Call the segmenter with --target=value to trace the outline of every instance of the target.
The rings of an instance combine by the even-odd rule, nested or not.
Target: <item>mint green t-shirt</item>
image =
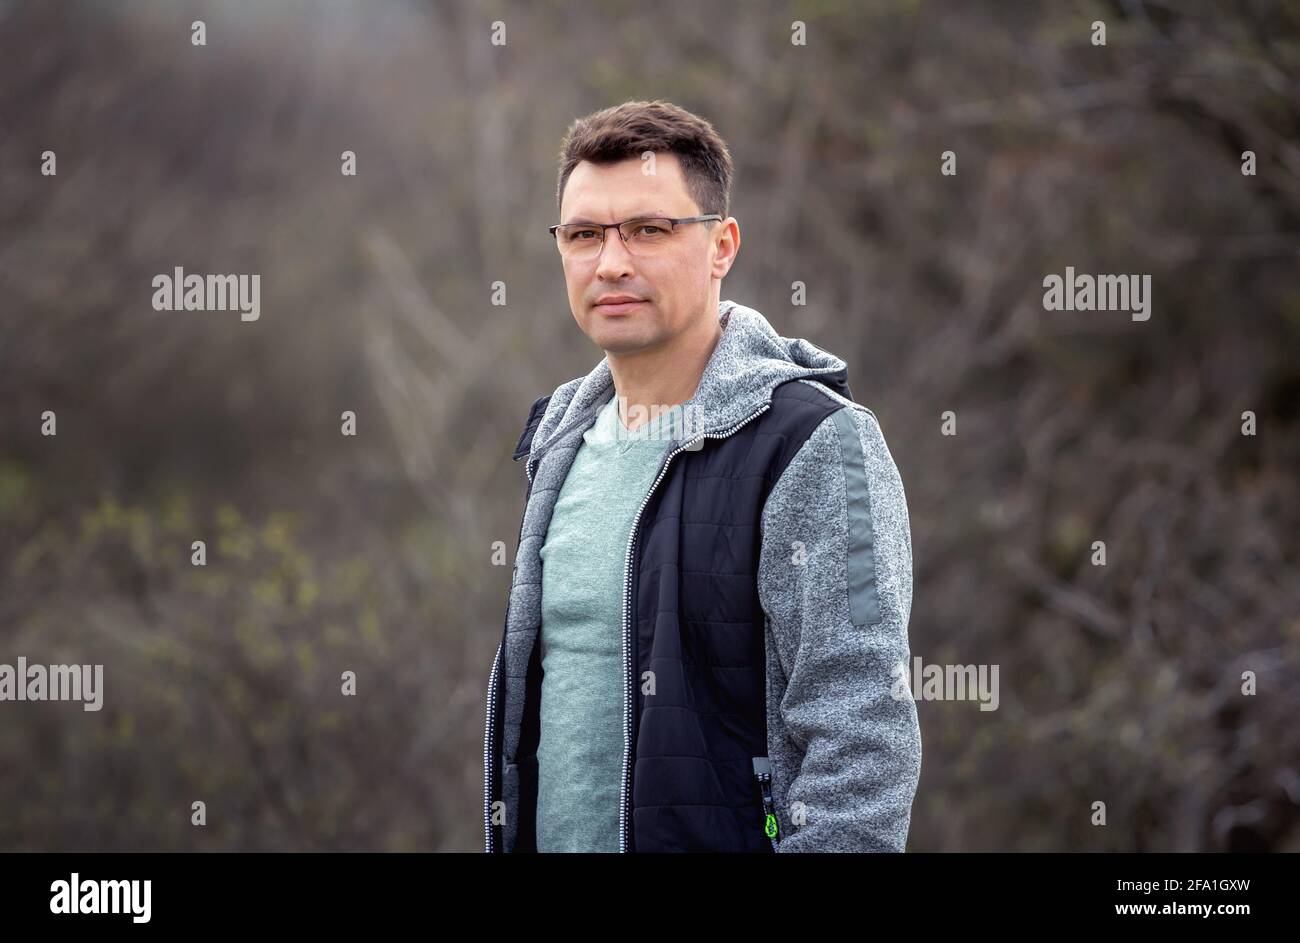
[[[627,545],[633,521],[659,469],[673,426],[667,413],[628,431],[619,416],[617,395],[600,411],[592,427],[587,430],[561,489],[540,555],[542,560],[542,623],[540,637],[543,677],[541,693],[536,834],[538,852],[617,852],[623,751],[624,673],[622,646],[623,594]]]

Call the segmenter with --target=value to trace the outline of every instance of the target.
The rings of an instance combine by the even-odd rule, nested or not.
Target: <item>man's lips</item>
[[[605,315],[618,315],[628,313],[636,309],[638,306],[647,303],[643,300],[637,300],[623,302],[603,304],[597,304],[594,309],[597,313]]]

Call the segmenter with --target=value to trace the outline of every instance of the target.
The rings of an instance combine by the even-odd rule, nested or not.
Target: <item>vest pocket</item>
[[[775,814],[771,786],[772,775],[770,757],[752,757],[753,770],[756,780],[758,781],[764,815],[762,827],[765,835],[769,840],[773,851],[777,851],[779,843],[777,818]]]

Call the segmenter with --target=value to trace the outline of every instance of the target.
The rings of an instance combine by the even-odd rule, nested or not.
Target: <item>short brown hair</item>
[[[640,157],[645,152],[670,152],[676,155],[681,164],[688,192],[703,214],[716,213],[727,219],[732,177],[732,161],[727,147],[708,121],[667,101],[631,101],[599,111],[575,121],[570,127],[561,146],[561,156],[556,199],[559,208],[566,183],[574,167],[581,161],[604,164]]]

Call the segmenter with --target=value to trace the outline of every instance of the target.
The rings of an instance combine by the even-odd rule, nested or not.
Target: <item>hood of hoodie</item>
[[[706,365],[694,396],[682,406],[692,406],[701,421],[691,435],[726,430],[770,402],[774,387],[789,380],[804,378],[818,381],[850,400],[846,362],[804,339],[781,337],[757,310],[726,300],[719,303],[719,317],[722,333]],[[615,395],[607,356],[588,375],[570,380],[555,390],[534,436],[529,462],[536,460],[560,436],[575,425],[591,423],[597,411]]]

